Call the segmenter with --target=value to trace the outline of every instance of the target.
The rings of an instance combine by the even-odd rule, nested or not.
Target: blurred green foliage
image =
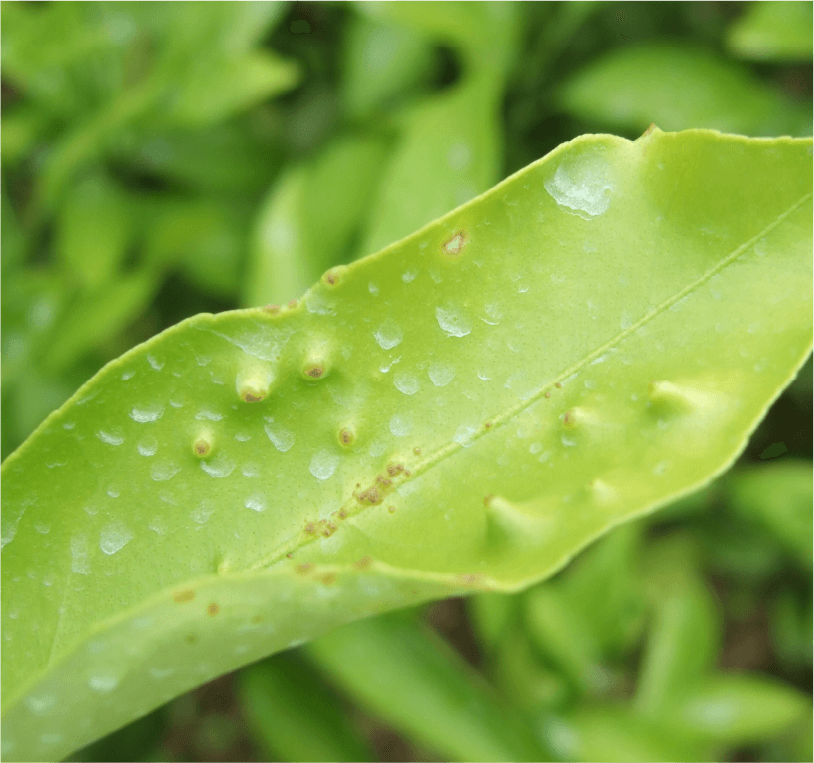
[[[755,136],[812,134],[812,3],[167,3],[3,3],[2,11],[2,450],[4,458],[85,380],[121,353],[188,315],[296,298],[327,268],[377,250],[475,196],[560,143],[586,132],[610,131],[633,139],[653,121],[664,130],[706,127]],[[740,465],[710,488],[604,538],[553,579],[517,596],[476,595],[462,608],[454,601],[348,626],[300,650],[276,656],[191,694],[76,754],[76,760],[361,759],[744,760],[811,760],[811,362],[755,433]]]

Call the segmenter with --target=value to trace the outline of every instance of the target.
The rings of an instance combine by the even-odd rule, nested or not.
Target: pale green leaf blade
[[[727,39],[728,47],[735,53],[746,58],[762,61],[810,61],[812,57],[812,3],[798,1],[780,2],[752,2],[748,4],[744,13],[728,30]]]
[[[267,760],[326,761],[365,761],[373,759],[371,751],[353,728],[339,698],[329,689],[320,673],[297,652],[288,652],[243,669],[238,676],[238,694],[253,737]]]
[[[3,754],[16,759],[58,757],[212,677],[366,615],[470,590],[518,590],[552,573],[603,531],[705,484],[734,461],[760,418],[807,357],[811,344],[811,141],[751,140],[704,131],[669,134],[653,131],[634,143],[611,136],[585,136],[559,148],[484,195],[379,254],[335,272],[294,307],[195,316],[112,362],[48,420],[3,465]]]
[[[737,63],[723,59],[708,51],[662,44],[619,48],[588,65],[560,87],[558,100],[565,110],[592,123],[643,131],[651,122],[666,130],[681,130],[691,127],[702,127],[754,136],[785,134],[799,135],[811,121],[810,111],[796,107]]]
[[[332,632],[308,645],[307,652],[334,682],[370,712],[387,722],[410,739],[457,760],[540,760],[544,754],[521,719],[503,704],[480,675],[438,636],[404,616],[397,614],[354,623]]]

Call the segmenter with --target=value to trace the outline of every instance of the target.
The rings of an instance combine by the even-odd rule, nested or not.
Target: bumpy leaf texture
[[[297,303],[190,318],[110,363],[46,421],[3,465],[2,503],[3,756],[15,760],[57,758],[213,677],[373,613],[472,591],[516,591],[546,577],[602,532],[704,485],[734,462],[760,418],[803,362],[811,348],[811,140],[754,140],[707,131],[649,132],[634,142],[603,134],[576,138],[471,202],[381,252],[328,274]]]

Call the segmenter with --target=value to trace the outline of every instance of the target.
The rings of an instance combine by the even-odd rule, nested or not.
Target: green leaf
[[[407,737],[456,760],[492,761],[497,760],[540,760],[542,755],[530,732],[474,670],[438,636],[399,614],[374,618],[345,626],[311,643],[306,650],[332,679],[370,712],[387,722]]]
[[[680,130],[691,127],[702,127],[754,136],[766,136],[780,134],[807,134],[801,130],[810,129],[810,108],[800,110],[736,63],[724,60],[707,51],[668,45],[646,45],[620,48],[589,64],[560,87],[558,99],[563,109],[589,122],[641,131],[653,122],[665,130]]]
[[[372,753],[351,726],[338,698],[329,688],[318,671],[297,653],[288,652],[244,669],[238,676],[238,695],[253,735],[267,760],[327,761],[367,761],[373,759]]]
[[[653,615],[641,667],[634,704],[638,712],[651,717],[659,715],[670,700],[685,693],[713,667],[718,654],[721,623],[714,598],[705,581],[698,573],[699,562],[696,545],[690,537],[676,533],[651,546],[649,564],[649,581],[653,603]]]
[[[727,36],[728,47],[736,54],[749,59],[772,61],[810,61],[812,57],[812,4],[808,2],[779,2],[752,2],[747,5],[745,13],[729,28]]]
[[[739,513],[770,533],[795,559],[798,564],[810,571],[812,566],[812,496],[811,463],[803,460],[796,459],[769,464],[764,467],[739,472],[727,480],[728,495],[734,507]]]
[[[768,676],[732,673],[708,677],[689,695],[670,705],[664,716],[665,722],[672,730],[687,739],[708,737],[722,743],[742,745],[759,741],[782,733],[811,714],[810,700],[806,695],[789,685]]]
[[[19,759],[59,757],[212,677],[370,614],[470,591],[517,591],[553,573],[601,533],[704,485],[731,465],[762,416],[808,355],[811,345],[811,141],[751,140],[704,131],[668,134],[655,130],[633,142],[611,136],[586,136],[566,144],[485,194],[375,256],[332,272],[297,304],[275,312],[258,309],[192,317],[109,363],[2,465],[3,755]]]

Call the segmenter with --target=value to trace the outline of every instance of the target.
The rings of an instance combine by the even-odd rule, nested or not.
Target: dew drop
[[[401,279],[404,283],[409,283],[413,281],[417,276],[417,271],[413,270],[408,270],[402,274]]]
[[[468,335],[471,331],[471,324],[467,318],[458,309],[448,304],[446,307],[436,306],[435,313],[440,328],[450,336],[461,337]]]
[[[602,214],[609,208],[613,186],[609,166],[599,154],[583,152],[567,155],[561,163],[554,174],[544,182],[544,187],[560,207],[568,212],[589,220]]]
[[[159,535],[164,535],[166,532],[166,527],[163,521],[159,518],[153,518],[147,528],[155,532]]]
[[[472,443],[472,436],[478,431],[476,427],[465,425],[461,425],[456,431],[453,437],[454,441],[464,447],[469,447]]]
[[[119,520],[113,520],[106,525],[100,532],[100,548],[105,554],[110,555],[114,554],[132,540],[133,535],[124,523]]]
[[[214,508],[202,502],[201,505],[190,512],[190,516],[196,523],[201,525],[205,524],[214,512]]]
[[[419,383],[416,377],[404,371],[401,371],[395,374],[394,383],[397,389],[404,394],[409,395],[415,394],[419,388]]]
[[[166,463],[157,463],[152,465],[151,472],[151,476],[154,481],[167,481],[177,474],[181,469],[178,465],[171,462]]]
[[[373,335],[380,347],[386,350],[391,349],[399,344],[403,338],[403,331],[398,325],[391,321],[384,321]]]
[[[261,493],[251,495],[245,499],[245,507],[257,512],[262,512],[266,510],[266,497]]]
[[[288,451],[293,445],[295,441],[295,434],[281,426],[273,424],[273,419],[265,419],[264,428],[270,440],[278,451],[283,452]]]
[[[211,476],[218,478],[228,477],[235,470],[235,464],[223,453],[219,453],[209,460],[203,460],[199,461],[200,467]]]
[[[118,686],[119,680],[116,676],[102,674],[95,676],[91,676],[88,681],[89,686],[94,690],[100,693],[108,693],[114,690]]]
[[[340,456],[326,449],[321,449],[312,456],[309,467],[310,473],[319,480],[325,480],[333,475],[340,460]]]
[[[78,574],[90,574],[90,568],[87,557],[88,553],[87,544],[87,538],[83,535],[76,535],[71,538],[70,547],[71,545],[71,572]]]
[[[433,363],[428,370],[428,374],[430,379],[435,386],[443,387],[451,381],[455,375],[454,369],[443,364]]]
[[[390,419],[389,428],[392,434],[397,437],[408,436],[412,431],[412,422],[404,416],[395,415]]]
[[[164,362],[158,361],[155,357],[150,354],[147,354],[146,357],[151,367],[156,371],[161,371],[164,366]]]
[[[135,375],[135,371],[131,370],[122,373],[121,379],[126,381],[127,380],[131,379]]]
[[[164,412],[164,407],[159,404],[155,403],[139,407],[134,407],[129,414],[134,421],[141,423],[153,422],[160,418]]]
[[[25,700],[26,704],[32,712],[39,714],[44,714],[50,711],[52,707],[56,704],[56,695],[52,694],[44,694],[40,695],[29,695]]]
[[[205,420],[218,421],[223,418],[222,414],[221,414],[204,409],[197,413],[195,417],[198,420]]]
[[[125,440],[124,436],[121,432],[121,430],[115,431],[111,431],[99,430],[96,434],[101,441],[107,444],[115,446],[121,445]]]
[[[151,457],[156,453],[158,445],[156,438],[152,437],[145,437],[138,443],[137,448],[140,455],[147,457]]]

